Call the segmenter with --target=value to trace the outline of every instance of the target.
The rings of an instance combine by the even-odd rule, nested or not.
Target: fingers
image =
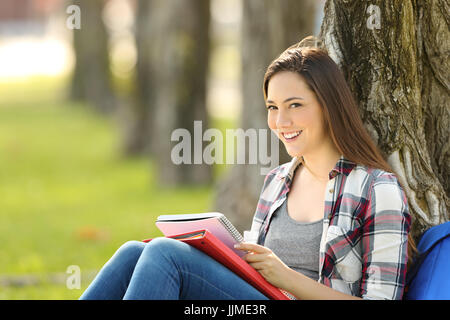
[[[258,271],[263,270],[267,267],[266,266],[264,262],[252,262],[254,263],[249,263],[254,269]]]
[[[251,243],[242,242],[237,244],[234,247],[237,249],[244,251],[248,251],[256,253],[266,253],[271,252],[270,249],[260,245]]]
[[[250,252],[243,257],[243,259],[249,263],[260,262],[266,260],[268,256],[271,253],[265,253],[259,254],[251,252]]]

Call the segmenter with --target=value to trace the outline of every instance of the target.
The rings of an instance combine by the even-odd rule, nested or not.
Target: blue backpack
[[[411,268],[407,274],[407,280],[406,291],[404,295],[404,300],[446,300],[450,299],[450,221],[442,224],[432,227],[425,231],[421,237],[417,247],[419,254],[413,263]]]

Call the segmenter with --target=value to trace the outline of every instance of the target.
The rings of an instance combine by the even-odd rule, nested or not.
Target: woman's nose
[[[277,121],[276,123],[278,128],[284,128],[291,127],[292,123],[292,121],[286,112],[279,112],[278,114]]]

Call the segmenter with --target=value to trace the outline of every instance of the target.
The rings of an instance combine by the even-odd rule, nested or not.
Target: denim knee
[[[169,238],[163,237],[159,237],[154,239],[148,243],[148,247],[157,248],[164,252],[169,252],[174,250],[178,247],[180,242],[177,240]]]
[[[156,256],[154,255],[161,256],[171,259],[180,259],[183,255],[183,247],[188,245],[182,242],[171,238],[160,237],[156,238],[149,242],[143,253],[145,255]]]
[[[146,243],[138,241],[132,240],[134,241],[128,241],[121,246],[116,252],[116,255],[125,256],[132,258],[138,258],[142,253],[145,247]]]

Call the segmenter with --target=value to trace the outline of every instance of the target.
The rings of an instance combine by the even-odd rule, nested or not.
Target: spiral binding
[[[284,290],[280,289],[281,292],[285,295],[291,300],[297,300],[292,294]]]
[[[243,237],[240,233],[232,224],[224,215],[222,215],[219,220],[236,241],[241,242],[243,241]]]

